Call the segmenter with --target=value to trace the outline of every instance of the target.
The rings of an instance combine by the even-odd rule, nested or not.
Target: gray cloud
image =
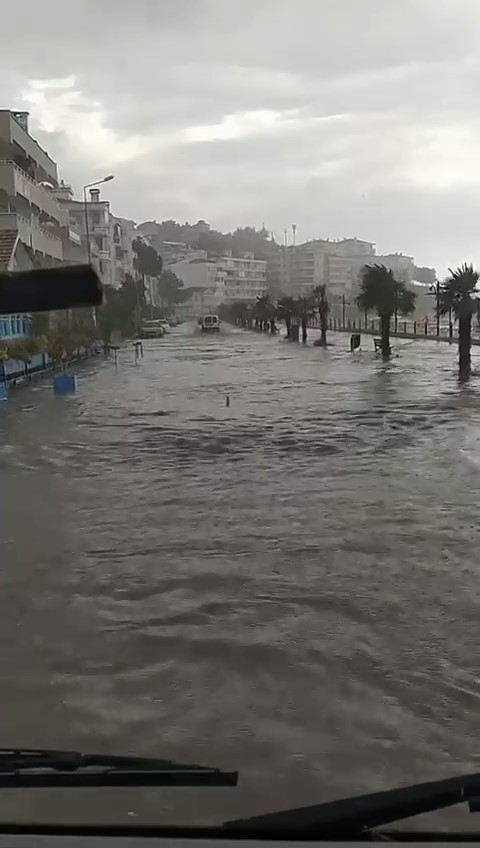
[[[59,162],[62,175],[76,185],[112,169],[117,177],[107,188],[116,212],[136,219],[175,217],[192,220],[203,216],[220,228],[263,222],[280,236],[285,226],[296,220],[300,237],[358,235],[375,241],[381,251],[399,249],[441,269],[467,258],[480,263],[474,222],[479,218],[480,165],[476,152],[479,126],[480,70],[477,48],[480,32],[480,7],[476,0],[333,0],[207,0],[101,0],[82,0],[74,7],[59,0],[44,0],[41,15],[35,14],[33,0],[1,11],[4,30],[12,35],[2,47],[0,94],[5,108],[30,108],[32,132]],[[45,84],[48,80],[60,80],[59,86]]]

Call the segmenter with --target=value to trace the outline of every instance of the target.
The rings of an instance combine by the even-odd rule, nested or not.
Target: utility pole
[[[440,281],[436,280],[435,283],[430,285],[428,293],[436,298],[436,333],[437,339],[440,335],[440,296],[441,286]],[[450,319],[450,325],[451,323],[451,317]]]

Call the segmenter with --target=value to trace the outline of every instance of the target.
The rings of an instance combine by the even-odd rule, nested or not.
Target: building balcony
[[[16,119],[11,111],[4,110],[0,110],[0,125],[2,129],[2,137],[10,140],[11,145],[20,150],[24,151],[25,155],[35,162],[39,168],[43,170],[47,178],[49,178],[56,184],[58,180],[57,168],[56,164],[46,152],[40,146],[36,140],[32,138],[26,128]]]
[[[11,160],[0,160],[0,190],[4,190],[9,196],[14,197],[19,194],[22,197],[31,205],[33,205],[59,223],[62,215],[57,201],[50,191],[37,183],[30,176]]]
[[[109,225],[103,222],[102,223],[94,222],[89,215],[89,231],[90,235],[99,235],[109,237],[110,235],[110,230]]]
[[[63,246],[60,238],[29,219],[19,214],[11,213],[0,213],[0,229],[6,229],[15,230],[19,233],[20,240],[35,252],[40,253],[48,257],[54,258],[59,260],[63,260]]]

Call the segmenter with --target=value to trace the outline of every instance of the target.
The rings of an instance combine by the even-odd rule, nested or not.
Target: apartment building
[[[376,263],[384,265],[392,271],[396,279],[410,285],[414,278],[414,272],[415,266],[413,257],[408,256],[401,253],[392,253],[394,254],[377,255],[374,260]]]
[[[63,261],[63,245],[60,231],[62,226],[59,206],[52,192],[58,182],[57,165],[31,136],[28,131],[28,113],[0,110],[0,229],[16,232],[22,242],[31,252],[33,261],[41,265],[55,264]]]
[[[340,240],[316,239],[297,246],[282,247],[269,263],[269,277],[278,279],[278,285],[283,293],[294,296],[305,296],[318,285],[325,284],[332,295],[340,295],[350,291],[355,285],[362,267],[375,259],[375,247],[373,243],[354,238]]]
[[[0,254],[0,269],[5,270],[26,270],[40,266],[46,267],[65,262],[85,262],[85,253],[81,245],[80,235],[65,218],[55,194],[58,183],[57,165],[29,133],[28,113],[0,109],[0,239],[2,243]],[[29,326],[28,316],[15,316],[14,320],[0,315],[0,337],[5,338],[26,333]]]
[[[289,292],[290,288],[290,261],[291,251],[288,247],[281,245],[278,249],[272,252],[267,261],[267,285],[268,291],[272,299],[276,299]]]
[[[124,279],[126,274],[133,276],[135,271],[134,260],[133,242],[138,235],[135,230],[135,222],[131,220],[119,217],[111,216],[111,236],[113,249],[112,254],[112,285],[117,288]]]
[[[54,192],[65,220],[78,236],[83,252],[88,255],[103,284],[118,288],[127,273],[134,274],[134,256],[132,243],[136,236],[135,229],[135,222],[112,215],[109,201],[101,198],[99,188],[91,188],[86,201],[74,199],[73,188],[62,181]],[[87,249],[87,215],[88,217],[88,239],[90,250]]]
[[[63,219],[80,235],[80,242],[85,252],[87,260],[89,259],[99,275],[103,284],[113,285],[112,231],[109,201],[101,200],[99,189],[91,189],[86,206],[82,200],[75,200],[72,186],[62,182],[55,190],[55,197],[62,211]],[[86,215],[88,216],[89,249],[87,243],[87,226]]]
[[[244,253],[239,257],[234,257],[230,250],[223,256],[214,259],[208,257],[206,251],[196,251],[195,258],[186,258],[169,264],[167,269],[172,271],[183,281],[185,288],[205,288],[211,290],[208,297],[213,297],[216,305],[242,300],[253,303],[259,297],[263,296],[267,290],[266,261],[255,259],[254,254],[249,252]]]
[[[267,292],[267,261],[254,258],[253,252],[245,252],[239,257],[234,257],[230,250],[216,261],[218,273],[224,280],[224,303],[239,301],[255,302],[258,297],[262,297]]]
[[[5,272],[11,272],[31,269],[33,265],[31,258],[25,246],[21,243],[18,233],[14,230],[0,229],[0,271]],[[30,331],[30,317],[25,314],[0,315],[0,343],[5,340],[9,341],[27,335]]]

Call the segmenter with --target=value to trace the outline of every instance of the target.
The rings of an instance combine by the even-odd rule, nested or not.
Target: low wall
[[[56,367],[67,367],[71,365],[82,361],[103,351],[100,348],[96,349],[82,349],[79,354],[62,361],[62,366],[58,363],[54,365],[54,363],[46,353],[42,353],[33,355],[27,369],[24,362],[12,359],[6,360],[0,364],[0,382],[4,381],[9,385],[15,385],[30,381],[35,378],[54,370]]]

